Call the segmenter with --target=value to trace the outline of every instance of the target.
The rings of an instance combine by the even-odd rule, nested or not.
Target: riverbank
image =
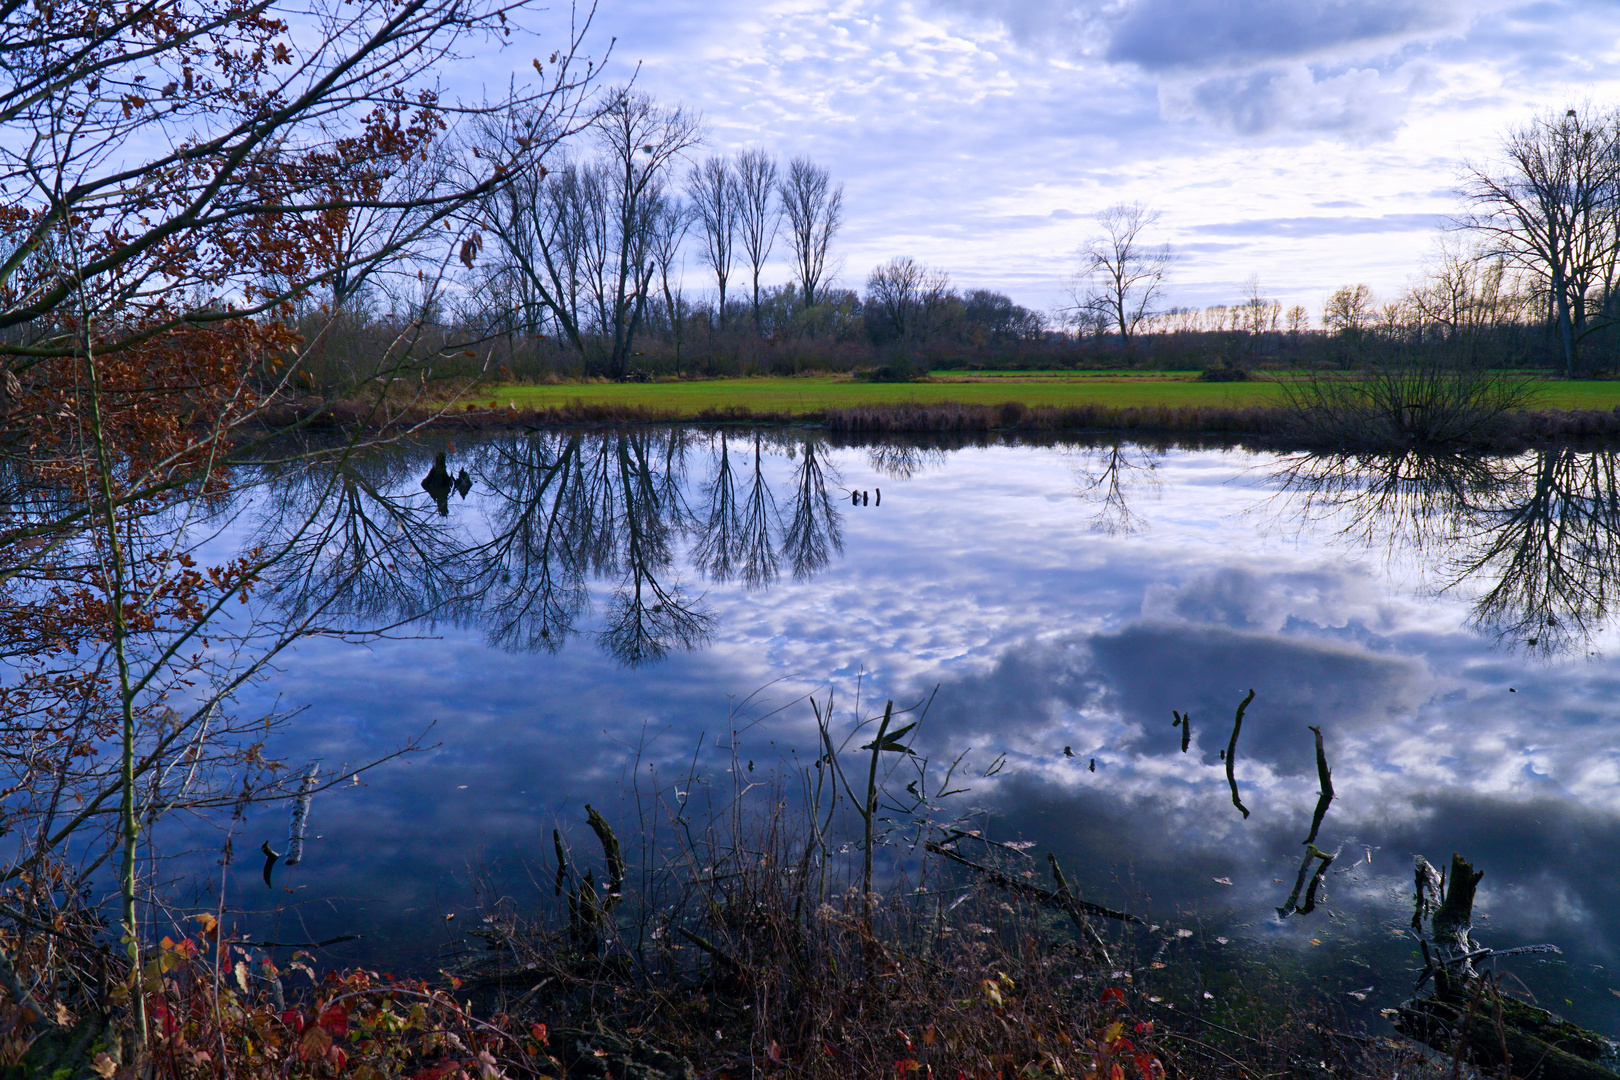
[[[431,403],[395,401],[390,407],[306,398],[266,412],[265,421],[278,427],[303,420],[314,427],[420,426],[449,430],[639,425],[664,423],[808,425],[843,434],[951,434],[1064,432],[1252,438],[1278,446],[1311,445],[1280,382],[1204,383],[1189,373],[1111,373],[1019,373],[1015,376],[951,376],[924,383],[882,384],[827,377],[780,379],[730,379],[642,384],[591,382],[481,387],[444,392]],[[1471,449],[1510,452],[1550,442],[1620,438],[1620,383],[1547,380],[1533,388],[1529,407],[1510,413]]]
[[[1025,435],[1061,432],[1083,434],[1118,433],[1143,436],[1242,438],[1271,446],[1309,448],[1314,442],[1296,430],[1295,413],[1281,404],[1031,405],[1020,399],[986,404],[949,401],[855,405],[800,412],[733,405],[687,409],[640,404],[593,403],[581,400],[535,408],[510,400],[506,406],[427,407],[411,405],[381,411],[370,405],[300,401],[266,413],[267,422],[280,427],[304,420],[310,428],[413,427],[451,431],[472,431],[508,428],[543,429],[683,423],[743,425],[800,425],[848,435]],[[1537,408],[1509,413],[1488,440],[1470,449],[1509,453],[1548,443],[1620,439],[1620,408]]]

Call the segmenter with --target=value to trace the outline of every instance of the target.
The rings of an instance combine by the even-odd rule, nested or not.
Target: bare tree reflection
[[[829,493],[826,473],[832,467],[824,466],[819,455],[820,449],[816,437],[806,437],[799,447],[792,491],[793,499],[791,516],[783,537],[783,550],[796,579],[807,580],[827,565],[832,555],[842,553],[841,518]]]
[[[1276,474],[1290,513],[1305,521],[1337,518],[1340,534],[1359,544],[1384,547],[1390,555],[1415,555],[1435,580],[1436,590],[1469,596],[1474,626],[1504,643],[1547,656],[1586,647],[1613,617],[1620,571],[1620,472],[1615,451],[1555,448],[1508,459],[1407,454],[1390,457],[1350,455],[1307,455],[1289,460]]]
[[[909,480],[927,468],[941,466],[947,460],[945,451],[937,447],[930,447],[907,441],[882,441],[869,446],[867,450],[869,466],[880,475],[899,480]]]
[[[713,617],[673,581],[673,544],[691,525],[682,489],[686,434],[641,432],[594,437],[572,434],[523,435],[489,445],[479,470],[492,494],[491,537],[472,551],[481,603],[470,619],[486,626],[492,640],[508,648],[556,650],[573,633],[588,606],[590,578],[617,581],[598,641],[624,664],[638,664],[664,656],[671,648],[695,649],[707,639]]]
[[[412,465],[391,454],[354,456],[340,463],[314,464],[291,470],[263,487],[262,543],[291,543],[291,556],[277,565],[270,586],[279,605],[295,618],[320,608],[375,623],[405,617],[432,616],[463,600],[463,538],[455,522],[441,519],[411,487]]]
[[[1302,454],[1287,459],[1272,473],[1284,514],[1300,523],[1329,523],[1343,538],[1370,548],[1381,548],[1391,555],[1448,546],[1470,530],[1472,508],[1491,502],[1508,483],[1509,472],[1499,461],[1479,456],[1438,455],[1409,452],[1395,455],[1359,454]]]
[[[742,514],[737,502],[736,480],[732,469],[727,435],[721,432],[719,453],[713,478],[705,485],[708,507],[703,533],[693,552],[693,558],[698,567],[712,579],[724,583],[736,576],[736,566],[743,558],[742,540],[744,529]]]
[[[713,614],[678,580],[683,551],[695,569],[716,582],[739,581],[752,590],[766,588],[779,578],[784,561],[801,580],[821,570],[842,548],[839,511],[827,490],[831,472],[817,438],[798,440],[787,449],[794,466],[785,516],[769,483],[768,448],[762,433],[753,433],[751,456],[729,432],[711,443],[697,510],[687,503],[692,449],[705,440],[685,429],[639,430],[606,434],[546,433],[494,436],[469,451],[479,491],[465,513],[449,514],[449,492],[470,492],[474,482],[465,465],[452,481],[452,464],[441,451],[418,483],[427,453],[392,453],[310,468],[277,480],[259,528],[267,541],[305,531],[276,585],[276,599],[295,611],[320,602],[372,620],[426,618],[484,630],[492,643],[508,649],[554,651],[584,629],[596,581],[608,586],[594,638],[623,664],[636,665],[704,645],[712,632]],[[342,489],[312,528],[300,518],[325,485]]]
[[[1081,499],[1097,499],[1097,510],[1090,524],[1091,529],[1110,535],[1130,535],[1145,530],[1147,521],[1131,510],[1130,499],[1144,490],[1156,495],[1160,486],[1157,472],[1158,460],[1164,453],[1136,443],[1114,440],[1107,443],[1083,448],[1078,453],[1074,466]]]
[[[1512,477],[1514,498],[1477,507],[1478,528],[1453,559],[1457,583],[1495,580],[1475,600],[1475,621],[1498,637],[1547,655],[1584,647],[1612,618],[1616,604],[1615,585],[1620,579],[1620,490],[1615,451],[1540,450],[1517,463]]]
[[[767,589],[779,575],[778,556],[773,543],[773,532],[779,520],[775,499],[764,476],[761,434],[755,432],[753,454],[747,497],[743,506],[742,554],[741,561],[743,582],[751,589]]]
[[[693,561],[710,578],[721,583],[740,578],[749,589],[765,588],[779,576],[777,553],[773,534],[777,526],[776,503],[764,476],[762,439],[757,431],[753,437],[752,467],[748,467],[746,457],[742,466],[748,470],[743,482],[747,485],[740,498],[727,433],[720,434],[720,449],[712,479],[704,486],[708,507],[699,539],[693,550]]]

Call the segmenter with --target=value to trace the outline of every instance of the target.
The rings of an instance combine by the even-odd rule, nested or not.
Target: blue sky
[[[1570,102],[1620,100],[1620,6],[1603,2],[1463,2],[1452,0],[601,0],[591,52],[617,38],[606,72],[703,113],[714,153],[760,144],[784,157],[805,153],[826,164],[846,186],[846,224],[836,246],[843,284],[859,286],[872,266],[902,253],[947,270],[960,287],[997,287],[1042,310],[1056,306],[1093,212],[1118,201],[1140,200],[1163,211],[1160,233],[1181,252],[1168,301],[1201,305],[1235,300],[1249,274],[1285,304],[1303,303],[1316,319],[1325,295],[1340,284],[1363,280],[1382,293],[1397,291],[1420,268],[1441,221],[1458,207],[1455,191],[1464,161],[1488,161],[1505,127]],[[549,52],[565,9],[526,15],[537,36],[449,76],[457,84],[529,71],[530,53]]]

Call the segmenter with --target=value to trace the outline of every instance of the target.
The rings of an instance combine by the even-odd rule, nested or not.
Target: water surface
[[[1367,1007],[1390,1005],[1409,993],[1411,859],[1463,853],[1483,869],[1477,937],[1494,946],[1553,942],[1564,956],[1517,958],[1512,969],[1545,1003],[1620,1035],[1615,947],[1620,941],[1620,771],[1610,613],[1620,495],[1614,454],[1560,449],[1501,460],[1342,459],[1127,444],[835,445],[814,431],[648,430],[610,434],[510,434],[391,450],[352,462],[319,520],[325,532],[279,580],[274,602],[290,609],[333,600],[349,625],[400,624],[382,639],[302,643],[241,709],[302,707],[275,749],[337,769],[384,755],[423,731],[432,745],[315,801],[308,854],[269,891],[244,867],[230,899],[258,911],[286,902],[277,933],[366,934],[332,958],[419,967],[474,914],[474,876],[519,899],[545,874],[553,826],[579,827],[588,801],[622,823],[633,820],[634,791],[671,783],[696,765],[700,783],[729,785],[730,727],[743,723],[736,758],[765,770],[817,751],[808,694],[835,691],[840,716],[936,695],[916,745],[944,761],[965,751],[972,791],[953,800],[996,834],[1057,852],[1087,898],[1192,929],[1213,950],[1255,944],[1335,952],[1327,989],[1365,991]],[[1310,724],[1322,728],[1337,794],[1317,844],[1339,852],[1317,911],[1280,920],[1319,791]],[[229,542],[282,534],[330,476],[318,470],[285,475],[237,518]],[[1222,760],[1237,703],[1252,688],[1234,770],[1248,818],[1235,807]],[[446,450],[450,476],[467,470],[467,493],[422,490],[435,451]],[[285,831],[285,807],[250,814],[237,846]],[[1171,710],[1192,716],[1186,753]]]

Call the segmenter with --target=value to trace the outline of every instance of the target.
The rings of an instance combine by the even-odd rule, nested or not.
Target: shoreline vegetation
[[[479,385],[440,390],[440,401],[425,404],[421,396],[379,408],[376,403],[303,398],[269,410],[267,420],[274,425],[472,430],[518,427],[543,428],[681,423],[821,426],[830,433],[852,435],[972,435],[1096,432],[1255,438],[1283,445],[1310,446],[1325,438],[1300,422],[1301,412],[1320,402],[1322,386],[1358,388],[1366,384],[1340,376],[1229,383],[1199,381],[1192,373],[1087,373],[1018,372],[986,377],[953,373],[904,384],[865,383],[836,377],[714,379],[647,383],[583,382]],[[1620,438],[1620,382],[1522,379],[1517,394],[1491,408],[1488,422],[1452,444],[1459,449],[1509,452],[1547,442]],[[1409,432],[1393,432],[1382,440],[1386,447],[1422,440]],[[1336,430],[1328,441],[1343,447],[1344,431]]]

